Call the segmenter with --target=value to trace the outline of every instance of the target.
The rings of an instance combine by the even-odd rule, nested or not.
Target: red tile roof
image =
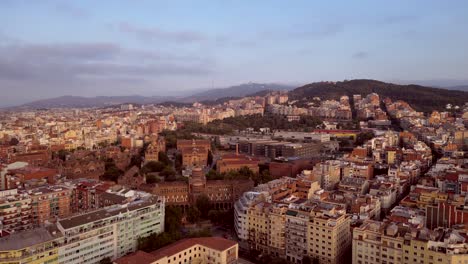
[[[156,261],[156,257],[153,255],[149,253],[147,253],[143,251],[138,251],[136,252],[120,258],[114,261],[114,263],[121,264],[148,264],[153,262]]]
[[[157,250],[150,253],[147,253],[143,251],[139,251],[120,258],[114,261],[115,263],[120,264],[149,264],[158,260],[162,258],[171,256],[189,248],[199,245],[220,251],[226,250],[236,245],[237,242],[219,237],[206,237],[204,238],[194,238],[184,239]]]

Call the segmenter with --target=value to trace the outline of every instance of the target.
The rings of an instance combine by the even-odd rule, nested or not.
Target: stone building
[[[188,183],[181,181],[159,183],[148,188],[154,195],[164,196],[167,205],[177,205],[186,208],[196,202],[197,197],[203,194],[207,195],[215,209],[227,209],[231,208],[234,202],[239,199],[243,193],[253,188],[254,184],[253,180],[207,180],[201,167],[197,167],[192,170],[192,175],[189,179]],[[143,186],[143,188],[147,189],[147,186]]]
[[[208,158],[208,153],[211,149],[211,144],[209,140],[177,140],[177,150],[181,152],[182,156],[182,162],[183,166],[206,166]]]

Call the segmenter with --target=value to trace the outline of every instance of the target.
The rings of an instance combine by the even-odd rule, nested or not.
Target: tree
[[[270,174],[269,170],[264,170],[257,174],[254,174],[253,178],[252,178],[255,183],[255,185],[266,183],[273,180],[273,178]]]
[[[165,164],[161,163],[163,162],[155,161],[150,161],[145,164],[142,169],[149,172],[160,172],[165,168]]]
[[[200,212],[201,213],[201,217],[206,218],[207,218],[208,214],[209,211],[211,207],[211,203],[207,195],[206,194],[202,194],[198,196],[196,200],[196,206]]]
[[[150,184],[157,183],[160,181],[155,175],[150,175],[152,174],[146,176],[146,183]]]
[[[15,146],[19,144],[19,140],[17,138],[13,137],[12,137],[9,142],[10,147],[11,146]]]
[[[211,151],[211,150],[208,151],[207,164],[209,166],[211,166],[213,162],[213,155]]]
[[[109,257],[107,257],[102,259],[98,262],[101,264],[111,264],[113,263]]]
[[[179,153],[177,153],[175,157],[175,165],[174,165],[176,170],[179,171],[181,171],[182,167],[182,155]]]
[[[302,260],[302,264],[312,264],[312,261],[310,257],[306,255],[307,256],[303,256]]]
[[[166,206],[165,211],[165,231],[171,233],[177,233],[180,231],[182,215],[183,215],[181,210],[179,207],[171,206]]]
[[[130,164],[129,164],[128,168],[130,168],[134,166],[138,166],[136,167],[140,168],[143,160],[142,156],[139,154],[135,154],[137,155],[133,155],[131,158]]]
[[[271,264],[287,264],[289,263],[285,260],[281,258],[274,258],[271,262]]]
[[[224,178],[223,175],[219,174],[216,170],[213,169],[209,170],[205,177],[209,180],[222,180]]]
[[[58,158],[64,161],[65,161],[67,156],[70,153],[66,151],[67,150],[62,149],[60,150],[59,150],[57,154]]]
[[[166,166],[160,173],[161,176],[164,176],[166,181],[175,181],[176,179],[175,175],[177,174],[171,166]]]
[[[165,152],[159,152],[158,155],[159,162],[160,162],[167,166],[168,165],[172,165],[172,163],[169,158]]]
[[[369,140],[370,140],[374,137],[374,133],[371,131],[367,131],[369,132],[363,132],[358,134],[356,140],[355,144],[359,146],[360,145],[362,145]]]
[[[187,220],[191,223],[195,223],[199,221],[201,213],[200,212],[197,207],[191,206],[190,206],[187,212]]]
[[[119,169],[116,165],[114,160],[112,159],[107,159],[105,162],[105,171],[103,175],[102,176],[103,179],[106,180],[117,182],[119,176],[123,174],[123,171]]]

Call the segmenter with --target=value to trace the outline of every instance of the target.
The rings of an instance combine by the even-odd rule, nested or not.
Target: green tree
[[[64,161],[65,161],[67,156],[69,153],[69,152],[63,149],[62,149],[60,150],[59,150],[57,155],[58,157],[59,158]]]
[[[159,162],[160,162],[165,165],[167,166],[168,165],[172,165],[172,163],[169,158],[165,152],[159,152],[158,155]]]
[[[195,223],[199,221],[200,219],[201,214],[197,207],[191,206],[190,206],[187,212],[187,220],[191,223]]]
[[[102,259],[98,262],[101,264],[111,264],[113,263],[109,257],[107,257]]]
[[[174,169],[170,166],[166,166],[160,173],[161,176],[164,176],[166,181],[175,181],[176,179],[176,173]]]
[[[181,222],[182,216],[183,214],[180,208],[175,206],[166,206],[165,211],[165,231],[169,233],[176,233],[180,232]]]
[[[19,144],[19,140],[17,138],[13,137],[12,137],[9,142],[10,147],[11,146],[15,146]]]
[[[124,172],[117,167],[114,160],[112,159],[107,159],[105,162],[105,171],[103,175],[101,177],[103,180],[107,180],[117,182],[119,176],[123,175]]]
[[[148,172],[160,172],[165,168],[165,164],[161,163],[163,162],[155,161],[150,161],[145,164],[142,169],[143,169]]]
[[[310,257],[306,255],[307,256],[303,256],[302,260],[302,264],[312,264],[312,261]]]
[[[151,184],[157,183],[161,181],[154,175],[150,175],[152,174],[146,176],[146,183]]]
[[[175,168],[177,171],[181,171],[182,167],[182,155],[179,153],[177,153],[175,157],[175,161],[174,164]]]
[[[255,184],[256,185],[266,183],[273,180],[274,179],[270,174],[269,170],[264,170],[259,173],[255,174],[254,174],[253,178],[252,178]]]
[[[198,196],[196,200],[196,206],[200,212],[201,213],[201,217],[206,219],[208,215],[208,213],[211,207],[211,203],[207,195],[206,194],[202,194]]]
[[[213,162],[213,155],[211,151],[211,150],[208,151],[207,164],[209,166],[211,166]]]
[[[368,132],[363,132],[358,134],[356,140],[355,144],[359,146],[360,145],[362,145],[369,140],[370,140],[374,137],[374,133],[371,131],[366,131]]]
[[[223,179],[223,175],[219,174],[216,170],[213,169],[209,170],[205,177],[209,180],[219,180]]]

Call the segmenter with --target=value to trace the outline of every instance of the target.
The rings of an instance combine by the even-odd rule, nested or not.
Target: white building
[[[253,202],[257,200],[261,194],[257,192],[245,192],[241,197],[234,205],[234,225],[236,233],[239,239],[244,240],[244,241],[248,239],[248,234],[249,232],[248,227],[249,223],[248,221],[247,210]]]
[[[59,249],[59,263],[67,264],[90,263],[97,263],[102,259],[108,257],[112,259],[116,259],[137,250],[137,246],[138,238],[146,237],[154,233],[160,233],[164,231],[164,199],[153,196],[144,200],[140,200],[124,205],[113,206],[58,221],[57,226],[59,230],[64,236],[64,242]]]

